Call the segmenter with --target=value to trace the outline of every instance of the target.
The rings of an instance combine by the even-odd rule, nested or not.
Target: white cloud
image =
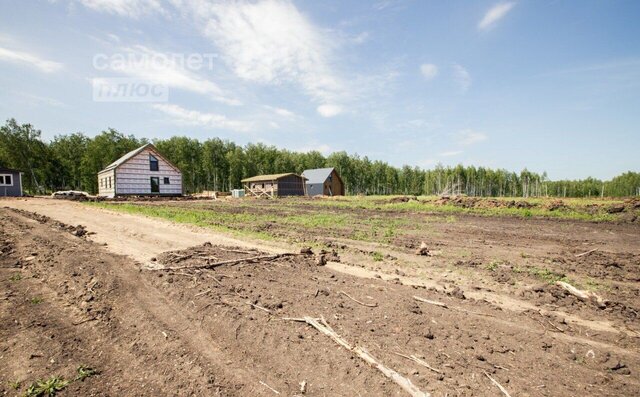
[[[264,108],[276,114],[285,118],[294,118],[298,116],[293,112],[287,109],[277,107],[273,107],[268,105],[264,105]]]
[[[370,37],[370,33],[365,31],[366,32],[361,32],[361,33],[354,37],[353,37],[351,41],[356,44],[362,44],[366,42]]]
[[[486,134],[476,131],[470,129],[466,129],[457,133],[455,137],[457,142],[462,145],[466,145],[466,146],[474,144],[479,142],[484,141],[488,138]]]
[[[438,73],[438,68],[436,65],[432,64],[425,63],[420,66],[420,71],[423,76],[426,80],[430,80],[436,77]]]
[[[482,19],[478,24],[478,29],[482,30],[486,30],[491,28],[496,23],[501,19],[515,6],[515,2],[506,2],[504,3],[500,3],[495,5],[490,9],[486,13]]]
[[[235,2],[213,3],[185,0],[180,8],[189,12],[204,36],[211,40],[221,52],[222,58],[236,75],[242,79],[253,82],[275,85],[290,83],[300,86],[309,97],[323,105],[344,102],[346,92],[345,85],[337,76],[331,62],[332,54],[338,40],[315,26],[288,0],[269,0],[258,2]]]
[[[472,83],[472,79],[469,72],[462,66],[456,63],[457,64],[453,64],[453,76],[454,80],[459,87],[463,91],[467,91]]]
[[[459,155],[463,153],[463,151],[459,150],[457,151],[449,151],[443,152],[439,154],[442,157],[450,157]]]
[[[63,65],[60,63],[40,58],[39,56],[29,53],[0,47],[0,61],[4,60],[9,62],[21,64],[34,67],[44,73],[51,73],[62,69]]]
[[[108,13],[131,18],[137,18],[143,15],[155,13],[158,13],[166,15],[166,11],[162,6],[161,2],[157,0],[76,0],[86,7],[96,11]]]
[[[343,112],[343,110],[340,106],[329,104],[324,104],[317,107],[317,111],[320,115],[324,117],[329,118],[336,116]]]
[[[174,104],[152,104],[153,108],[166,114],[171,117],[173,122],[183,125],[188,125],[202,127],[212,129],[225,129],[243,132],[251,131],[255,127],[253,122],[228,119],[226,116],[214,113],[205,113],[193,110],[189,110]]]
[[[162,53],[141,45],[122,49],[126,55],[120,63],[119,58],[114,57],[107,64],[110,70],[122,73],[143,80],[166,85],[171,88],[181,89],[192,92],[209,96],[213,100],[230,105],[241,105],[240,101],[230,97],[214,82],[186,69],[179,60],[169,54]]]

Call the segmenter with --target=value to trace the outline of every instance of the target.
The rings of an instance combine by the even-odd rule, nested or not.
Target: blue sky
[[[627,170],[640,171],[640,1],[430,1],[392,0],[232,2],[193,0],[60,0],[0,2],[0,118],[33,123],[50,140],[54,135],[80,131],[92,136],[109,127],[141,137],[158,138],[182,135],[198,138],[219,137],[241,143],[262,142],[293,150],[347,151],[400,166],[406,164],[430,168],[438,163],[474,165],[515,170],[547,171],[551,179],[594,177],[607,179]],[[93,86],[97,78],[141,79],[168,87],[167,102],[106,102],[93,100]],[[180,61],[191,55],[207,60],[198,67]],[[139,62],[168,59],[160,64]]]

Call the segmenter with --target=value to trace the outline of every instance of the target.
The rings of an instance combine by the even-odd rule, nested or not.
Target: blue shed
[[[10,196],[15,197],[20,197],[23,195],[22,188],[22,173],[17,170],[1,167],[0,168],[0,197],[6,197]]]
[[[323,168],[319,169],[313,169],[305,170],[302,175],[307,178],[306,185],[306,191],[308,196],[324,195],[327,196],[340,196],[345,194],[344,183],[334,168]]]

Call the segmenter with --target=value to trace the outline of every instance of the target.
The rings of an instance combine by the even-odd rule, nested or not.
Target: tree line
[[[453,167],[439,165],[428,170],[408,166],[394,167],[386,163],[342,151],[325,156],[317,151],[302,153],[281,149],[259,143],[241,146],[227,140],[212,138],[202,141],[182,136],[156,140],[152,142],[161,153],[182,171],[185,194],[206,190],[226,191],[241,187],[241,179],[255,175],[293,172],[302,173],[305,169],[335,167],[344,181],[347,194],[400,194],[419,195],[464,194],[471,196],[554,197],[572,197],[627,196],[640,195],[640,173],[629,171],[608,181],[594,179],[550,181],[545,171],[541,174],[525,170],[518,173],[502,169],[458,165]],[[33,194],[43,194],[58,190],[82,190],[94,194],[98,191],[97,172],[126,153],[150,141],[123,134],[113,129],[108,129],[91,138],[82,133],[58,135],[50,142],[43,141],[39,130],[28,124],[19,124],[11,118],[0,129],[0,166],[24,171],[23,186],[26,192]]]

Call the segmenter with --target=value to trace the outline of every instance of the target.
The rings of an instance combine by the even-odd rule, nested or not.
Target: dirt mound
[[[463,208],[487,208],[485,209],[494,208],[532,208],[537,205],[523,200],[518,201],[514,200],[502,200],[490,198],[471,197],[463,196],[455,196],[451,197],[445,196],[447,197],[442,197],[435,201],[436,204],[441,205],[451,205]]]

